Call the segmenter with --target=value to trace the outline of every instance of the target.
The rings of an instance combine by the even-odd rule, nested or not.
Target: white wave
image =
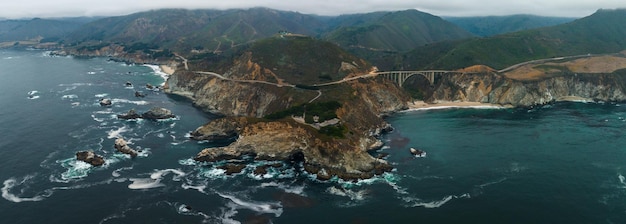
[[[626,179],[622,174],[618,174],[618,178],[621,184],[622,184],[622,188],[626,188]]]
[[[178,169],[167,169],[163,170],[158,170],[150,175],[151,178],[154,179],[160,179],[165,175],[169,173],[172,173],[176,175],[177,176],[174,176],[173,180],[178,181],[180,180],[180,178],[186,175],[185,172],[182,171]]]
[[[111,175],[114,177],[120,177],[121,175],[121,173],[120,172],[125,170],[129,170],[133,169],[132,165],[131,167],[125,167],[119,168],[113,171]]]
[[[102,93],[100,94],[95,94],[94,97],[101,98],[105,97],[109,95],[108,93]]]
[[[44,193],[37,195],[33,197],[21,197],[11,192],[12,189],[17,186],[26,184],[26,182],[31,180],[34,176],[30,175],[25,177],[18,183],[18,180],[14,178],[10,178],[4,181],[2,189],[1,188],[3,198],[9,201],[17,203],[22,202],[29,202],[40,201],[52,195],[52,191],[44,191]]]
[[[87,176],[93,166],[91,164],[81,161],[79,161],[74,158],[69,158],[69,159],[58,161],[61,165],[63,167],[67,169],[66,171],[61,174],[61,179],[66,181],[74,179],[79,179]]]
[[[73,102],[71,103],[72,107],[75,107],[80,106],[80,102]]]
[[[268,182],[270,183],[263,183],[262,182],[261,187],[275,187],[281,189],[286,192],[305,196],[304,192],[305,186],[306,185],[295,186],[287,185],[280,183],[272,182]]]
[[[72,83],[70,84],[60,84],[57,86],[63,86],[61,87],[70,86],[91,86],[95,84],[91,83]]]
[[[102,111],[96,111],[93,113],[98,114],[111,114],[115,113],[111,110],[113,109],[108,108]]]
[[[500,183],[508,179],[505,177],[500,179],[499,179],[495,181],[489,182],[479,185],[480,188],[482,188],[492,185]]]
[[[121,99],[115,98],[117,99],[111,99],[112,103],[126,103],[140,105],[146,105],[150,103],[147,101],[142,101],[144,100],[138,101],[134,101],[126,99]]]
[[[108,131],[107,132],[108,136],[106,137],[109,139],[120,138],[123,136],[120,134],[129,131],[129,129],[125,126],[123,126],[116,129],[112,129]]]
[[[127,187],[130,189],[147,189],[161,187],[165,186],[164,184],[160,183],[160,179],[142,178],[130,178],[128,179],[134,183],[132,183]]]
[[[64,95],[63,94],[62,99],[74,99],[78,98],[78,96],[74,94],[69,94],[71,95]]]
[[[232,218],[238,213],[237,211],[236,204],[232,203],[230,203],[228,209],[229,210],[227,210],[223,208],[221,209],[222,213],[220,217],[217,219],[219,219],[219,223],[226,224],[238,224],[242,223]]]
[[[453,109],[506,109],[508,108],[504,106],[490,105],[482,105],[478,106],[436,106],[421,108],[415,108],[402,111],[400,112],[410,112],[419,111],[434,110]]]
[[[31,90],[33,91],[29,91],[27,94],[31,96],[36,94],[39,93],[37,90]]]
[[[201,171],[201,175],[208,178],[215,179],[224,179],[228,178],[228,175],[226,175],[226,170],[222,169],[214,168],[208,168],[210,169]]]
[[[338,188],[334,186],[330,186],[332,187],[327,188],[326,192],[327,192],[334,195],[346,197],[350,198],[353,201],[361,201],[366,199],[369,191],[367,190],[363,190],[355,191],[348,189],[342,188]]]
[[[186,175],[183,171],[176,169],[166,169],[164,170],[157,170],[150,175],[150,178],[129,178],[129,180],[134,182],[127,186],[130,189],[147,189],[161,187],[165,186],[165,184],[160,183],[163,178],[163,176],[169,173],[173,173],[176,175],[172,179],[175,181],[180,181],[182,177]]]
[[[182,188],[187,190],[189,189],[193,189],[198,191],[202,193],[206,193],[205,190],[207,187],[207,185],[192,185],[185,183],[184,182],[181,186]]]
[[[105,119],[97,118],[96,117],[96,116],[92,114],[91,116],[94,121],[99,122],[103,122],[104,120]]]
[[[41,97],[36,95],[34,96],[29,96],[28,99],[37,99]]]
[[[198,164],[198,162],[191,158],[188,159],[180,160],[177,162],[181,165],[193,166]]]
[[[91,72],[87,72],[87,74],[92,75],[96,74],[96,72],[90,71]]]
[[[449,195],[444,197],[440,200],[428,202],[424,202],[423,200],[415,198],[405,197],[404,200],[412,204],[409,204],[409,207],[415,207],[434,208],[438,208],[442,206],[453,199],[464,198],[470,198],[470,195],[466,193],[459,196],[453,195]]]
[[[282,205],[280,203],[268,202],[263,202],[245,201],[236,197],[232,195],[224,194],[217,192],[216,193],[223,198],[228,199],[232,202],[238,207],[254,211],[259,213],[272,214],[279,218],[283,211]]]
[[[164,85],[167,80],[169,76],[167,73],[163,72],[163,71],[160,66],[156,65],[144,64],[144,66],[151,68],[156,75],[160,76],[164,80],[162,84],[161,82],[161,85]]]

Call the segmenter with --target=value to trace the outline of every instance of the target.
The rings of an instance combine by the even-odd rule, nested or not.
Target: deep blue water
[[[337,181],[322,183],[295,169],[272,170],[267,176],[254,176],[252,171],[260,162],[248,166],[242,175],[226,176],[212,164],[199,164],[190,159],[198,152],[211,144],[186,140],[186,134],[214,118],[194,108],[188,100],[144,89],[146,82],[157,86],[164,81],[150,67],[108,61],[102,58],[49,57],[45,52],[0,50],[0,180],[2,191],[0,202],[0,223],[235,223],[253,220],[270,220],[274,223],[596,223],[626,223],[626,141],[624,137],[626,109],[619,104],[560,103],[531,110],[519,109],[456,109],[417,111],[396,114],[388,120],[396,129],[383,138],[387,145],[381,151],[389,154],[388,159],[396,168],[394,172],[356,184]],[[171,109],[179,117],[166,121],[120,121],[114,116],[134,108],[141,112],[155,106]],[[89,149],[104,156],[108,163],[98,169],[74,160],[75,152]],[[141,155],[133,159],[115,152],[112,144],[117,136],[130,139],[133,147],[143,149]],[[427,151],[427,158],[414,158],[407,152],[411,146]],[[113,107],[100,107],[99,98],[112,98]],[[136,90],[148,94],[145,98],[133,97]],[[128,80],[134,87],[124,87]]]

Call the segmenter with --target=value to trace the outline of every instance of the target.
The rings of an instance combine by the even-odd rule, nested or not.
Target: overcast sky
[[[531,14],[549,16],[582,17],[589,15],[601,8],[607,9],[622,8],[626,7],[626,1],[622,0],[94,0],[4,0],[0,5],[0,17],[12,18],[95,16],[104,16],[123,15],[146,10],[164,8],[185,8],[192,9],[203,8],[220,9],[262,7],[291,11],[296,11],[307,14],[330,15],[411,9],[415,9],[439,16],[475,16],[525,14]]]

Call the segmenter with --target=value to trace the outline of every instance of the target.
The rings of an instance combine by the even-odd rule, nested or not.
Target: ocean
[[[146,84],[159,85],[164,82],[163,75],[156,66],[130,65],[101,58],[51,57],[48,52],[31,50],[0,50],[0,167],[1,198],[0,203],[0,223],[626,223],[626,106],[619,103],[559,103],[527,109],[448,109],[405,111],[386,118],[396,129],[383,137],[384,148],[372,154],[388,153],[387,159],[395,166],[394,171],[375,178],[354,183],[337,180],[322,182],[296,168],[270,168],[266,175],[254,175],[255,168],[269,163],[260,161],[248,165],[241,174],[227,175],[214,164],[197,163],[191,159],[202,149],[216,145],[188,140],[188,133],[216,117],[198,110],[186,99],[147,89]],[[127,122],[115,117],[133,108],[142,113],[154,107],[171,109],[177,118],[161,121],[137,120]],[[104,166],[96,167],[75,160],[75,152],[91,149],[106,159]],[[142,152],[135,158],[117,153],[112,145],[117,137],[123,137]],[[426,150],[426,158],[416,158],[408,152],[411,147]],[[114,102],[110,108],[98,104],[100,98],[110,98]],[[135,98],[135,91],[144,92],[145,98]]]

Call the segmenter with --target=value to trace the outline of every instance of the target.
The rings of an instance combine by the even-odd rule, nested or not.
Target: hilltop
[[[570,22],[577,18],[557,17],[549,17],[530,15],[510,15],[508,16],[495,16],[473,17],[444,17],[444,19],[455,24],[464,29],[477,36],[484,37],[513,32],[558,25]]]
[[[169,50],[187,56],[199,53],[221,53],[255,41],[270,37],[280,32],[309,36],[332,42],[362,56],[367,56],[369,51],[383,51],[405,52],[418,46],[441,41],[468,38],[472,35],[453,24],[435,16],[415,10],[348,15],[333,17],[324,17],[276,10],[265,8],[251,8],[253,9],[221,10],[194,10],[172,9],[155,10],[123,16],[104,18],[85,25],[68,35],[63,41],[67,46],[90,47],[114,43],[128,47],[135,44],[149,45],[151,50]]]

